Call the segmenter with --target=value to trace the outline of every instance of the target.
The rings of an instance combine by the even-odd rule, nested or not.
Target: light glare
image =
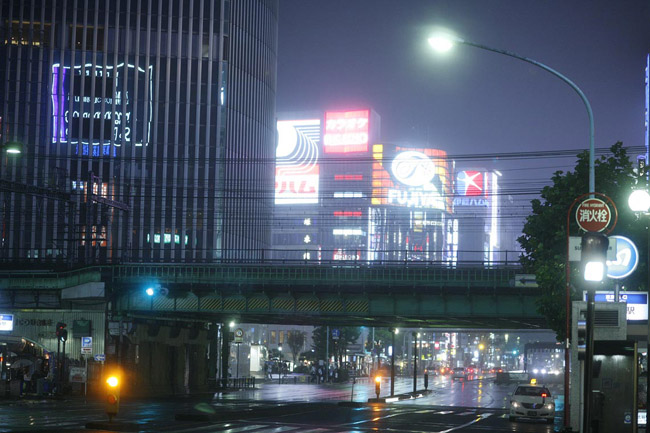
[[[153,296],[154,294],[154,289],[150,287],[146,289],[146,294],[149,296]]]
[[[605,273],[605,264],[601,262],[587,262],[585,266],[584,277],[585,281],[598,282],[602,281]]]
[[[650,208],[650,195],[647,191],[643,190],[634,190],[630,195],[628,200],[628,204],[631,210],[635,212],[647,212]]]
[[[441,53],[447,52],[453,47],[454,43],[449,37],[445,36],[435,36],[428,39],[430,46],[435,50]]]

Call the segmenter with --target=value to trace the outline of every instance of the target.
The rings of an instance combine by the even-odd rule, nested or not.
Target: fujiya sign
[[[604,230],[611,222],[611,212],[608,205],[603,200],[595,198],[589,198],[581,203],[576,210],[576,220],[580,228],[589,232],[599,232]]]
[[[389,188],[387,194],[388,204],[416,208],[445,209],[445,200],[441,192],[442,183],[437,177],[436,166],[429,156],[421,152],[415,151],[405,151],[398,154],[391,163],[391,172],[401,189]]]

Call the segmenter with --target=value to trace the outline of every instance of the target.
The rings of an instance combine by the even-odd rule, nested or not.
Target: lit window
[[[311,218],[305,218],[303,222],[304,225],[307,226],[311,226]]]
[[[311,237],[309,235],[305,235],[304,239],[303,240],[305,244],[309,244],[311,241]]]
[[[346,228],[342,229],[333,229],[333,235],[341,235],[346,236],[350,235],[357,236],[363,236],[364,232],[359,228]]]
[[[334,198],[362,198],[364,193],[360,192],[334,192]]]

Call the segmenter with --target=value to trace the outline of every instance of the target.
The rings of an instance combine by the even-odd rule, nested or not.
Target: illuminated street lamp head
[[[22,143],[16,142],[8,142],[3,146],[0,147],[4,147],[5,151],[9,154],[17,155],[22,153],[23,151],[23,147]]]
[[[645,190],[636,190],[631,193],[628,200],[628,204],[631,210],[635,212],[647,212],[650,208],[650,194]]]
[[[148,287],[145,292],[148,296],[152,296],[156,293],[155,292],[154,288],[150,287]]]
[[[376,376],[375,378],[375,382],[377,383],[381,383],[382,378],[380,377],[382,376]]]
[[[485,346],[482,342],[481,345],[480,343],[478,347],[479,349],[480,350],[484,350]]]
[[[234,320],[233,322],[232,320],[229,324],[230,329],[231,328],[234,328],[235,324]]]
[[[429,45],[435,50],[441,53],[447,52],[457,43],[461,43],[464,41],[457,37],[451,35],[445,34],[438,34],[429,38],[428,41]]]

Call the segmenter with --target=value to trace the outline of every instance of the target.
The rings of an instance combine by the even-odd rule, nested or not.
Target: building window
[[[271,335],[270,342],[272,344],[276,344],[276,331],[271,331]]]

